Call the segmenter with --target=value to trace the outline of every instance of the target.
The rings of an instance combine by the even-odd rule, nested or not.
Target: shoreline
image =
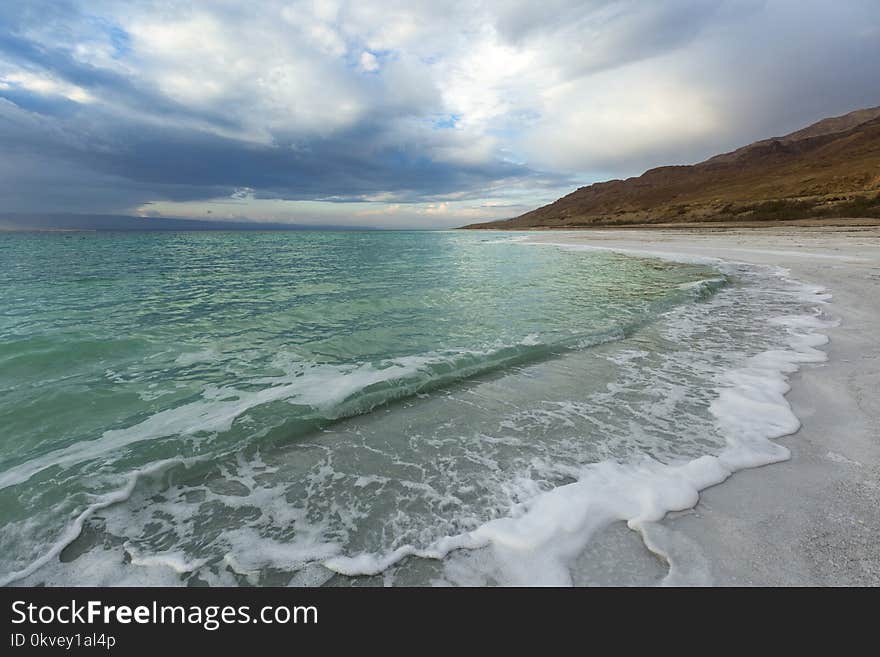
[[[840,324],[823,330],[831,342],[824,347],[829,359],[820,365],[806,364],[790,377],[791,391],[785,396],[802,425],[798,431],[775,441],[791,451],[790,460],[737,472],[724,482],[703,490],[694,508],[667,515],[660,525],[704,559],[712,584],[725,586],[880,585],[880,493],[880,401],[875,400],[880,384],[880,348],[872,338],[880,321],[880,299],[875,298],[880,280],[880,227],[856,231],[827,227],[812,230],[789,226],[774,231],[728,230],[723,232],[644,230],[541,231],[527,237],[528,242],[589,246],[644,255],[711,258],[785,267],[797,281],[824,286],[833,295],[827,310]]]
[[[770,230],[788,228],[816,228],[820,229],[863,228],[873,228],[880,227],[880,218],[856,218],[842,217],[840,218],[812,218],[785,220],[717,221],[689,222],[671,222],[556,226],[508,227],[494,225],[474,224],[457,228],[456,230],[491,231],[540,233],[553,232],[656,231],[672,230],[677,231],[691,231],[703,233],[714,231],[745,228]]]

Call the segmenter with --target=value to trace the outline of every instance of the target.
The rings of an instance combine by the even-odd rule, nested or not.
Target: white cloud
[[[441,201],[418,203],[398,203],[386,198],[379,202],[371,202],[336,204],[310,201],[288,201],[276,199],[258,199],[247,193],[231,197],[197,202],[179,202],[157,201],[144,204],[135,209],[134,213],[139,216],[170,216],[180,218],[224,220],[247,220],[294,223],[308,225],[330,224],[392,227],[419,227],[428,222],[436,227],[455,226],[469,222],[488,221],[512,216],[527,211],[531,206],[527,203],[511,205],[509,201],[484,202],[478,201]]]
[[[8,72],[0,77],[0,87],[8,89],[13,88],[20,88],[38,94],[52,96],[60,96],[78,103],[92,103],[95,99],[88,91],[78,86],[51,77],[22,70]]]
[[[618,69],[593,76],[588,83],[564,83],[545,90],[541,95],[540,119],[522,133],[522,148],[531,163],[551,169],[580,171],[625,169],[627,164],[651,157],[662,163],[663,153],[682,152],[717,132],[723,125],[723,115],[711,96],[699,88],[653,64],[633,65],[622,71]]]
[[[128,8],[116,18],[131,37],[133,58],[137,58],[139,74],[171,99],[190,107],[211,110],[223,109],[227,116],[241,122],[242,136],[263,142],[271,142],[275,134],[325,134],[354,124],[370,106],[365,90],[352,82],[346,68],[344,57],[348,51],[345,41],[332,26],[320,18],[330,13],[324,5],[303,5],[272,8],[230,16],[205,5],[173,16],[147,11],[132,11]]]
[[[379,64],[378,60],[374,54],[367,51],[363,51],[360,57],[360,63],[361,69],[367,72],[376,72],[379,68]]]

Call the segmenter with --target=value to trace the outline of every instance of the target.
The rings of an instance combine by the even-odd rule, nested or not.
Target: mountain
[[[880,217],[880,106],[823,120],[788,135],[763,140],[693,165],[658,167],[633,178],[603,182],[580,188],[552,203],[515,218],[464,227],[501,229],[554,228],[638,224],[785,220],[833,217]]]

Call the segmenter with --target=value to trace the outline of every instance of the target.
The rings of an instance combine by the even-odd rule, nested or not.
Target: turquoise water
[[[94,233],[0,234],[0,579],[53,583],[311,584],[356,582],[324,565],[334,556],[386,555],[405,545],[425,547],[506,514],[531,496],[575,478],[574,468],[602,460],[693,458],[722,444],[708,412],[715,372],[780,339],[746,318],[749,303],[763,312],[790,302],[749,285],[745,271],[727,279],[705,265],[671,263],[599,252],[581,253],[521,244],[511,234],[447,232],[291,232],[283,233]],[[430,583],[440,565],[424,564],[364,569],[379,578],[396,572],[400,583]]]

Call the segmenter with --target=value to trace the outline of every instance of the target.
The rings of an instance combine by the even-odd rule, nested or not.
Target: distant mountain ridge
[[[143,217],[123,215],[79,214],[71,214],[5,213],[0,215],[0,231],[286,231],[309,230],[372,230],[371,227],[328,225],[296,224],[273,222],[186,219],[159,217]]]
[[[637,177],[598,183],[580,188],[552,203],[512,219],[469,225],[464,228],[519,229],[666,223],[785,220],[830,217],[880,217],[880,106],[822,120],[788,135],[762,140],[693,165],[667,166],[652,169]]]

